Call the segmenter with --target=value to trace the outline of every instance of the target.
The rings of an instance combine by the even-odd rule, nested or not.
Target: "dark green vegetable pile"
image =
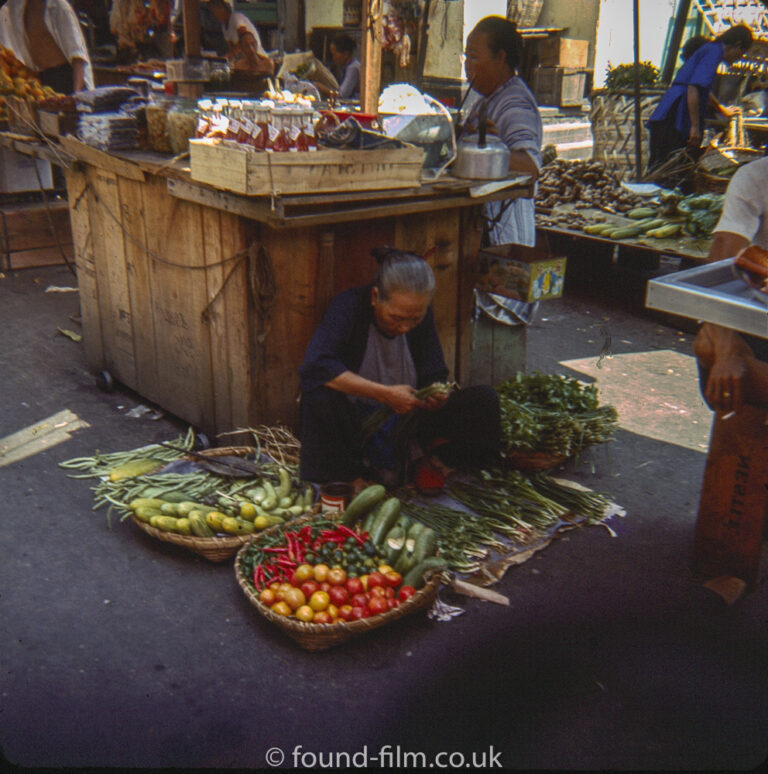
[[[574,378],[556,374],[528,373],[517,372],[516,376],[497,386],[500,401],[503,444],[507,451],[526,452],[543,452],[570,457],[590,446],[608,441],[614,437],[618,424],[617,412],[612,405],[599,406],[597,388],[580,382]]]

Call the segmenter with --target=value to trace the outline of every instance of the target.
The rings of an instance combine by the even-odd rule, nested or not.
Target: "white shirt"
[[[67,0],[47,0],[44,18],[46,26],[57,45],[69,63],[78,58],[85,61],[84,85],[86,89],[92,89],[94,85],[90,59],[85,40],[76,14]],[[9,0],[0,17],[0,40],[13,51],[17,58],[32,69],[36,69],[30,52],[24,25],[24,15],[26,0]]]
[[[728,232],[737,234],[747,239],[752,243],[768,249],[768,174],[768,156],[744,165],[736,171],[727,188],[722,215],[715,229],[716,232]]]
[[[222,31],[227,42],[233,45],[237,45],[240,40],[240,29],[245,27],[244,32],[250,32],[254,37],[256,41],[258,53],[262,55],[266,56],[266,52],[263,48],[258,31],[249,18],[240,12],[232,12],[230,16],[229,21],[226,25],[222,24]]]

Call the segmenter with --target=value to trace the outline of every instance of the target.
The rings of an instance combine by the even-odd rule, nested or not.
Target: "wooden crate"
[[[42,109],[38,111],[39,126],[41,131],[46,135],[51,137],[58,138],[67,134],[74,134],[78,123],[78,115],[76,111],[47,111]]]
[[[9,130],[14,133],[32,136],[37,136],[38,120],[36,105],[31,99],[24,98],[13,95],[6,95],[5,99],[5,103],[8,115]]]
[[[321,150],[303,153],[276,153],[252,151],[212,142],[208,140],[191,140],[190,145],[190,171],[192,179],[242,194],[265,195],[322,193],[419,187],[421,178],[423,150],[417,147],[383,150]]]
[[[576,69],[582,69],[587,68],[589,41],[585,40],[555,37],[551,37],[541,40],[539,50],[539,65],[547,67],[562,67]]]
[[[534,95],[539,105],[559,106],[580,105],[585,94],[587,70],[574,70],[562,67],[538,67],[534,72]]]

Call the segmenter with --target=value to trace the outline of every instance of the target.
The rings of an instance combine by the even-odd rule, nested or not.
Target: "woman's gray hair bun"
[[[435,287],[435,279],[431,268],[427,262],[419,255],[387,246],[372,248],[371,254],[379,265],[378,269],[374,278],[374,285],[379,291],[381,299],[385,301],[396,291],[403,291],[420,295],[432,295]]]

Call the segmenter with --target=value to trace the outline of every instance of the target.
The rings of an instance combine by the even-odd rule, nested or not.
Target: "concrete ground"
[[[61,442],[5,465],[0,455],[0,615],[2,619],[0,745],[6,762],[24,767],[239,768],[340,763],[392,767],[451,763],[499,765],[509,769],[750,770],[765,762],[768,745],[768,604],[764,569],[758,589],[730,607],[700,584],[688,568],[710,417],[699,396],[692,370],[690,324],[650,317],[641,310],[644,275],[617,267],[590,275],[575,265],[565,298],[543,304],[540,317],[528,332],[528,368],[591,377],[621,406],[623,428],[609,448],[565,471],[571,478],[614,497],[628,513],[610,526],[571,530],[525,564],[511,569],[495,588],[511,599],[507,608],[442,592],[444,601],[464,607],[466,613],[443,624],[419,614],[320,654],[305,652],[259,617],[237,586],[230,561],[216,565],[174,546],[157,542],[128,522],[108,524],[103,511],[93,511],[88,481],[70,479],[56,465],[64,459],[175,438],[185,425],[172,417],[127,416],[143,399],[130,391],[99,392],[84,364],[82,346],[56,330],[78,330],[76,293],[45,292],[47,287],[76,284],[64,266],[5,274],[0,280],[2,399],[0,406],[0,449],[25,428],[44,435],[46,419],[73,429]],[[609,335],[612,358],[599,357]]]

